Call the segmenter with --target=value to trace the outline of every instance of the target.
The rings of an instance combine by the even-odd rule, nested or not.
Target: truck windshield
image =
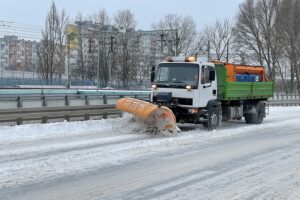
[[[199,66],[198,64],[190,63],[162,63],[160,64],[159,64],[156,72],[155,83],[156,83],[158,87],[167,87],[184,88],[188,85],[192,86],[192,88],[196,89],[198,88],[199,72]]]

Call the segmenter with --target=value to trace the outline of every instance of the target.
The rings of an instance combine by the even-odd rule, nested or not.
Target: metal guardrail
[[[281,101],[275,100],[270,100],[266,103],[270,106],[299,106],[300,104],[300,100],[279,100]]]
[[[118,91],[103,93],[89,91],[87,92],[81,92],[65,94],[28,94],[16,95],[10,94],[4,95],[0,95],[0,122],[4,123],[11,122],[9,123],[21,124],[26,121],[39,121],[42,123],[46,123],[54,119],[62,119],[70,121],[74,118],[78,117],[82,120],[88,120],[93,117],[99,117],[104,118],[120,116],[122,114],[114,108],[116,100],[123,97],[131,97],[140,99],[149,100],[149,92],[124,92],[118,94]],[[300,95],[277,95],[267,101],[267,106],[300,106]]]
[[[145,100],[149,100],[149,96],[148,93],[142,93],[134,95],[131,93],[116,95],[117,94],[106,95],[95,93],[90,94],[70,94],[64,95],[60,94],[42,95],[37,94],[29,95],[30,94],[22,95],[4,95],[0,96],[0,124],[4,125],[7,124],[15,124],[19,125],[24,123],[25,121],[29,122],[38,121],[42,123],[46,123],[54,119],[62,121],[63,120],[72,121],[73,118],[77,118],[77,120],[88,120],[92,117],[107,119],[109,117],[116,117],[121,115],[121,113],[115,109],[115,104],[118,99],[126,96]]]
[[[18,125],[22,124],[24,120],[25,121],[39,120],[43,123],[47,123],[49,119],[59,119],[61,118],[70,122],[70,118],[75,117],[84,117],[84,120],[89,120],[91,116],[97,116],[101,115],[105,119],[107,119],[109,115],[115,114],[120,115],[121,113],[115,109],[115,105],[97,105],[95,106],[79,106],[57,107],[50,107],[28,108],[6,109],[0,109],[0,122],[14,122]]]
[[[269,99],[267,102],[268,105],[271,106],[300,106],[300,95],[275,95],[274,97],[270,98]]]
[[[12,94],[0,95],[0,110],[8,108],[12,109],[15,108],[22,108],[43,107],[68,106],[84,106],[93,105],[114,104],[117,99],[124,97],[130,97],[144,99],[149,100],[150,97],[149,92],[117,92],[113,91],[115,92],[84,93],[54,94],[28,94],[16,95]]]

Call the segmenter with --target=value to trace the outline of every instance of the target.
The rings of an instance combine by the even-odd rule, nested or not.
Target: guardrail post
[[[85,96],[85,105],[89,105],[89,99],[87,93]],[[87,114],[84,115],[84,120],[89,120],[90,118],[91,117]]]
[[[120,115],[118,116],[123,117],[123,114],[120,110]],[[120,95],[120,99],[125,97],[124,96],[124,95]]]
[[[68,95],[65,95],[65,106],[69,106],[70,104],[69,100]]]
[[[23,123],[23,119],[21,118],[17,118],[16,123],[17,121],[17,125],[22,125]]]
[[[65,115],[65,117],[64,117],[67,122],[70,122],[70,116],[69,115]]]
[[[18,108],[22,108],[23,106],[21,96],[18,96],[17,99],[17,106]],[[23,124],[23,122],[22,118],[17,118],[16,121],[17,125],[19,125]]]
[[[45,107],[47,106],[46,96],[44,95],[42,95],[42,106]]]
[[[42,119],[42,123],[47,123],[48,121],[48,117],[47,116],[43,116]]]
[[[87,93],[85,96],[85,105],[89,105],[89,99]]]
[[[107,96],[105,95],[103,95],[103,103],[104,105],[107,104]],[[104,113],[103,115],[103,119],[107,119],[108,115],[107,117],[107,113]]]
[[[21,96],[18,96],[17,99],[17,107],[19,108],[23,107]]]

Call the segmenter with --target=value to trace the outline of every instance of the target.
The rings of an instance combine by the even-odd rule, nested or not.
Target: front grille
[[[193,105],[193,99],[191,98],[173,98],[174,104],[187,105]]]

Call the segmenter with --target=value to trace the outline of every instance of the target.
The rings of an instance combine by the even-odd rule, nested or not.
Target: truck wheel
[[[253,124],[254,122],[254,118],[253,120],[254,116],[253,115],[255,114],[251,113],[246,113],[244,116],[245,120],[247,124]]]
[[[219,126],[221,125],[222,116],[222,112],[220,107],[214,107],[216,108],[212,108],[210,112],[209,111],[208,119],[206,124],[203,124],[203,126],[209,130],[211,130],[215,129]]]
[[[242,120],[242,117],[238,117],[237,120]]]
[[[256,111],[256,116],[254,122],[256,124],[260,124],[262,123],[265,116],[265,103],[261,101],[259,102],[258,103],[256,109],[257,113]]]
[[[260,102],[259,101],[255,107],[255,112],[249,113],[247,113],[244,115],[246,123],[251,124],[260,124],[262,123],[265,116],[265,103],[261,101]]]

